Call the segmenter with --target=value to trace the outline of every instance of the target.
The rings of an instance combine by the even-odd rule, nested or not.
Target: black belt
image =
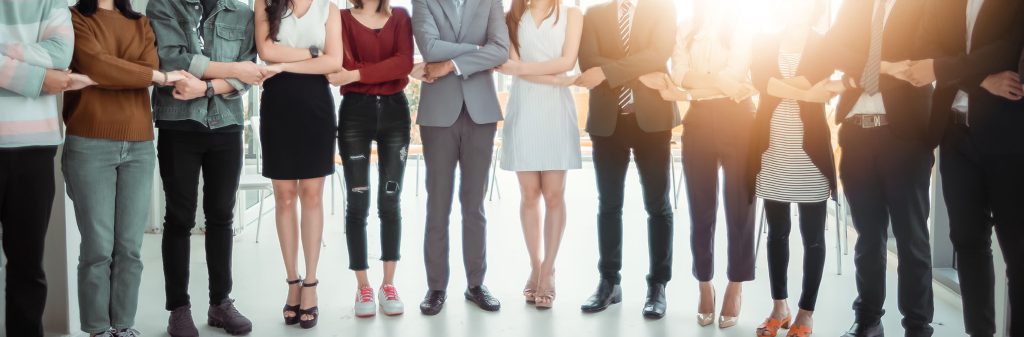
[[[860,114],[849,117],[851,118],[848,119],[858,126],[865,129],[878,127],[885,126],[889,124],[888,119],[886,115],[875,115]]]

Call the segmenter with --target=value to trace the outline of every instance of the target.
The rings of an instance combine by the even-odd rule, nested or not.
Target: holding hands
[[[335,86],[344,86],[349,84],[354,83],[359,81],[361,77],[359,70],[347,70],[343,69],[339,72],[333,73],[326,75],[330,83]]]
[[[589,90],[591,90],[605,81],[606,79],[605,75],[603,71],[600,67],[595,67],[586,70],[580,75],[579,75],[574,84],[574,85],[587,88]]]
[[[410,76],[418,80],[428,83],[432,83],[437,79],[446,76],[455,70],[453,61],[446,61],[431,63],[418,63],[414,64],[413,69]]]
[[[51,69],[47,69],[44,78],[42,90],[44,94],[52,95],[67,91],[76,91],[92,85],[98,84],[87,76],[83,74],[73,73],[69,70],[64,71]]]
[[[916,61],[903,61],[895,63],[883,62],[881,72],[907,82],[918,87],[929,85],[937,79],[934,70],[934,59],[926,59]]]
[[[190,100],[206,96],[207,83],[204,81],[187,72],[183,72],[185,78],[174,83],[173,98],[180,100]]]
[[[1005,71],[1000,73],[990,75],[981,83],[981,87],[985,89],[994,95],[1013,101],[1019,101],[1024,95],[1024,90],[1021,83],[1019,74],[1012,71]]]

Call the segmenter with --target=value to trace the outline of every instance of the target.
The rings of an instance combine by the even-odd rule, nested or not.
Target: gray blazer
[[[437,62],[453,60],[461,72],[461,76],[450,74],[431,83],[423,83],[421,93],[417,123],[423,126],[446,127],[452,126],[461,113],[463,103],[474,123],[481,124],[495,123],[503,119],[492,74],[492,69],[508,61],[509,38],[501,0],[465,0],[461,20],[452,20],[457,16],[454,0],[413,0],[412,25],[416,42],[425,62]]]

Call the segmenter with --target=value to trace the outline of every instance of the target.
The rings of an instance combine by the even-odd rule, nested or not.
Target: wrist
[[[358,69],[354,69],[356,70],[352,70],[348,71],[352,74],[352,82],[359,82],[361,79],[361,71]]]

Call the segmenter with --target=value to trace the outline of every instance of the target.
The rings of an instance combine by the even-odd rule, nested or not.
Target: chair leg
[[[843,255],[841,251],[842,249],[842,229],[840,229],[839,220],[840,222],[840,208],[838,200],[835,207],[836,229],[836,248],[837,270],[837,275],[842,275],[842,257]]]
[[[419,196],[419,192],[420,170],[420,160],[422,159],[423,155],[421,154],[416,157],[415,164],[415,172],[416,170],[415,179],[415,196]]]
[[[680,195],[683,188],[682,184],[685,178],[685,175],[683,170],[681,168],[681,170],[678,181],[675,182],[676,185],[674,198],[675,198],[677,204],[678,206],[678,200]],[[683,166],[682,161],[682,156],[680,156],[680,160],[679,161],[681,165],[681,167]]]
[[[488,201],[492,201],[496,184],[496,172],[498,164],[497,159],[498,161],[498,154],[502,146],[497,146],[492,157],[492,173],[490,181]],[[500,198],[500,191],[499,193],[499,200]]]
[[[844,255],[849,255],[849,237],[848,227],[849,223],[847,217],[847,212],[844,208],[841,213],[841,217],[842,231],[844,239],[843,238],[844,250]],[[848,205],[848,200],[846,200],[845,194],[840,194],[840,200],[842,200],[841,205]]]
[[[759,255],[759,251],[761,247],[761,241],[762,235],[766,230],[766,216],[763,202],[760,207],[761,213],[759,224],[758,236],[757,237],[755,249],[755,261]],[[755,263],[755,269],[757,264]]]
[[[331,215],[335,215],[335,180],[333,179],[328,179],[330,180],[331,200],[330,198],[331,203],[330,212]],[[336,174],[331,174],[335,176],[338,174],[334,173]]]
[[[669,187],[670,189],[670,193],[674,195],[678,195],[678,191],[674,191],[676,179],[676,172],[675,167],[674,156],[670,154],[670,163],[671,179],[671,183]],[[678,209],[678,198],[673,198],[673,209]]]
[[[257,230],[256,237],[256,243],[259,243],[259,240],[262,222],[264,197],[263,198],[262,189],[257,191],[258,193],[258,201],[259,205],[258,210]]]

